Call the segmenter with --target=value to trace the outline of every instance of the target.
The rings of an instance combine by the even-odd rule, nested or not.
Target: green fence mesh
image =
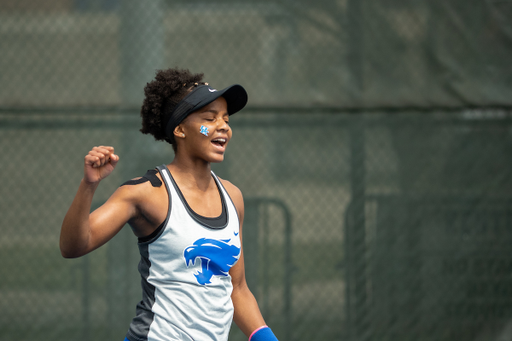
[[[246,210],[244,238],[248,282],[266,319],[281,341],[342,340],[356,341],[455,340],[487,341],[512,340],[512,172],[512,67],[508,59],[512,52],[511,1],[249,1],[75,0],[31,1],[0,0],[0,176],[3,180],[0,202],[0,340],[122,340],[141,297],[136,239],[126,227],[108,244],[81,259],[63,260],[58,245],[61,222],[81,179],[83,158],[93,145],[114,145],[121,159],[116,170],[98,189],[92,206],[99,207],[120,184],[172,159],[172,148],[138,132],[142,89],[158,69],[177,66],[205,73],[205,79],[218,88],[234,83],[244,84],[249,93],[249,106],[231,119],[234,134],[224,162],[213,167],[216,173],[237,185],[244,194]],[[246,340],[245,336],[234,326],[229,340]]]

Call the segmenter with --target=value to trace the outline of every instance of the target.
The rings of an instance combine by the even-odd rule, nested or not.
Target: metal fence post
[[[365,144],[363,117],[355,117],[355,121],[352,126],[350,135],[351,139],[351,170],[350,174],[351,194],[352,195],[350,208],[347,212],[346,236],[347,290],[347,326],[349,339],[353,341],[369,340],[371,337],[371,332],[368,319],[367,284],[367,259],[365,221]]]
[[[268,269],[263,269],[263,280],[259,282],[260,256],[260,252],[268,252],[266,241],[263,241],[263,249],[259,244],[260,233],[259,229],[261,224],[264,233],[268,232],[269,225],[268,214],[268,210],[271,205],[278,208],[282,211],[284,218],[284,230],[283,285],[283,313],[284,317],[282,327],[284,331],[280,338],[281,340],[286,341],[292,340],[291,336],[292,316],[292,279],[294,268],[292,257],[292,220],[291,213],[286,205],[280,200],[269,198],[247,198],[245,202],[244,229],[243,237],[244,241],[244,258],[247,282],[250,288],[256,296],[256,292],[260,283],[264,286],[263,293],[267,295],[266,289],[269,285],[269,276],[265,273]],[[263,254],[262,260],[264,261],[263,268],[269,268],[270,259]],[[263,308],[268,307],[265,304]],[[264,300],[269,298],[263,297]],[[265,234],[263,238],[267,238]]]
[[[120,96],[124,107],[140,108],[143,98],[145,84],[153,78],[156,70],[162,67],[164,55],[164,49],[163,0],[158,0],[147,2],[131,0],[120,2],[120,57],[121,73],[119,78],[121,83]],[[129,227],[125,226],[109,244],[109,308],[109,313],[111,321],[111,333],[119,337],[118,333],[125,332],[135,311],[133,303],[135,297],[133,292],[138,283],[139,278],[136,267],[138,254],[136,243]],[[130,165],[123,165],[122,179],[127,180],[133,176],[132,171],[144,155],[133,155]],[[131,131],[121,134],[120,145],[130,151],[133,143]]]
[[[155,0],[148,2],[144,2],[133,0],[126,0],[121,2],[121,8],[120,43],[121,51],[120,55],[121,59],[121,97],[123,101],[123,105],[140,107],[144,94],[143,89],[146,83],[150,81],[154,76],[156,70],[162,68],[164,57],[164,47],[163,0]]]

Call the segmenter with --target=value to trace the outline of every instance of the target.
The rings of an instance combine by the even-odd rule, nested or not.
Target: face
[[[219,162],[223,161],[226,148],[229,141],[231,139],[232,133],[229,123],[229,115],[227,111],[227,104],[225,99],[221,97],[208,105],[189,115],[174,131],[176,140],[180,140],[178,149],[193,157],[199,158],[209,162]]]

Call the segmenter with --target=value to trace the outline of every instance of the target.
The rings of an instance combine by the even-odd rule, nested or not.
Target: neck
[[[176,181],[180,183],[180,186],[192,188],[193,187],[205,191],[208,189],[212,182],[211,169],[211,164],[203,160],[199,160],[195,162],[191,160],[183,160],[176,155],[173,161],[168,166],[168,167]]]

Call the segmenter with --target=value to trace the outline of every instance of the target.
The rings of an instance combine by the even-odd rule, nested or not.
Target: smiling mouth
[[[212,140],[212,144],[217,145],[215,146],[224,147],[226,145],[227,141],[225,138],[217,138]]]

